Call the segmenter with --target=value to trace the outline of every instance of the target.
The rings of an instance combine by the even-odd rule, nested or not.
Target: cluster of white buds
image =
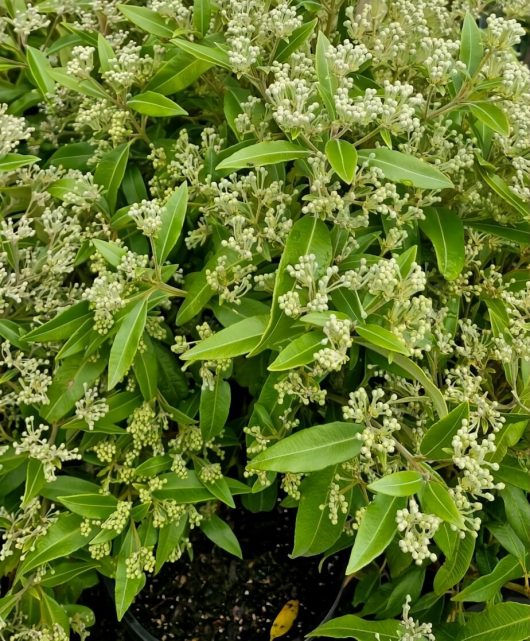
[[[218,293],[220,303],[226,302],[236,304],[240,304],[240,300],[252,287],[252,274],[256,269],[255,265],[249,264],[245,266],[238,263],[229,262],[227,256],[220,256],[217,261],[217,266],[212,270],[206,269],[206,280],[211,289]]]
[[[35,550],[37,540],[44,536],[51,525],[55,522],[57,514],[53,505],[47,513],[43,514],[41,499],[37,497],[13,512],[9,512],[4,506],[0,506],[0,516],[2,523],[2,544],[0,548],[0,562],[20,551],[20,561],[24,560],[27,553]]]
[[[84,397],[75,403],[75,413],[77,418],[86,422],[90,430],[93,430],[96,422],[104,417],[108,413],[109,409],[107,401],[98,397],[98,391],[97,387],[90,388],[85,384],[84,388],[85,392]]]
[[[34,128],[28,127],[24,118],[18,117],[7,113],[8,109],[8,105],[4,103],[0,103],[0,158],[17,148],[21,140],[25,140],[29,138]]]
[[[118,501],[115,511],[104,521],[99,526],[104,530],[112,530],[118,534],[121,533],[126,526],[128,524],[132,507],[132,503],[128,501]]]
[[[135,222],[139,230],[145,235],[150,238],[156,238],[162,226],[162,218],[161,216],[163,208],[157,200],[143,200],[139,203],[134,203],[129,209],[128,214]]]
[[[349,319],[339,320],[333,313],[325,324],[323,330],[326,337],[322,342],[325,347],[314,354],[315,361],[319,372],[339,371],[348,360],[348,351],[352,344],[351,332],[352,324]]]
[[[186,505],[180,504],[173,500],[165,500],[163,501],[155,501],[153,508],[153,525],[155,528],[159,528],[163,527],[169,523],[179,523],[182,518],[187,512]]]
[[[152,547],[140,546],[138,550],[132,553],[131,556],[126,559],[126,576],[130,579],[138,579],[142,578],[144,572],[154,572],[156,560],[154,556]]]
[[[136,82],[146,81],[151,73],[153,64],[153,59],[149,56],[141,56],[141,46],[131,41],[120,46],[116,53],[116,57],[108,60],[109,69],[103,72],[103,76],[108,83],[118,88],[129,88]]]
[[[421,623],[410,616],[410,607],[411,599],[410,595],[407,595],[403,607],[402,620],[401,625],[398,630],[399,640],[402,641],[436,641],[435,636],[432,632],[432,623]]]
[[[338,76],[343,76],[358,71],[361,66],[372,58],[372,55],[364,44],[358,44],[354,45],[350,40],[346,40],[334,47],[329,45],[326,55],[331,68],[334,74]]]
[[[324,405],[326,397],[326,390],[322,390],[316,380],[308,374],[302,372],[290,371],[287,376],[274,385],[274,387],[278,394],[278,404],[282,405],[286,396],[292,396],[298,399],[302,404],[307,406],[311,403],[315,403],[319,405]]]
[[[400,549],[405,553],[410,553],[416,564],[421,565],[424,559],[428,559],[432,562],[436,561],[437,557],[434,553],[429,550],[429,546],[433,537],[441,523],[441,519],[434,515],[422,513],[414,498],[409,498],[408,508],[396,511],[396,521],[398,530],[401,534],[399,545]]]
[[[128,422],[127,431],[133,438],[133,450],[127,453],[127,460],[132,461],[136,455],[142,448],[151,447],[154,455],[163,453],[163,448],[161,442],[161,424],[157,414],[149,403],[145,402],[140,406],[135,408]]]
[[[492,14],[487,17],[487,28],[485,32],[485,43],[493,49],[500,50],[504,49],[509,50],[515,45],[520,43],[521,39],[525,34],[525,28],[514,19],[508,19]]]
[[[114,313],[124,307],[125,301],[123,297],[124,291],[124,284],[120,279],[118,274],[105,270],[92,280],[92,286],[83,292],[83,298],[89,301],[91,309],[94,309],[94,328],[101,334],[107,334],[114,323]]]
[[[287,494],[289,496],[295,500],[300,500],[301,495],[300,490],[300,486],[303,476],[302,474],[296,473],[285,473],[282,477],[281,483],[281,487]]]
[[[199,472],[199,476],[202,482],[207,483],[214,483],[219,480],[223,479],[223,474],[220,463],[208,463],[201,468]]]
[[[347,514],[349,509],[349,502],[342,491],[339,483],[340,479],[340,475],[336,475],[334,480],[329,487],[327,499],[327,503],[319,505],[319,509],[322,510],[328,509],[328,515],[330,520],[333,525],[338,525],[339,513]]]
[[[253,426],[248,426],[243,429],[244,433],[251,437],[252,441],[247,447],[247,454],[256,454],[265,450],[271,438],[262,433],[262,428],[258,424]]]
[[[103,440],[92,448],[99,460],[103,463],[111,463],[116,455],[117,451],[117,447],[115,443],[111,441],[107,440]]]
[[[47,394],[48,389],[52,382],[48,367],[50,361],[25,356],[22,352],[18,351],[13,354],[11,346],[8,341],[4,341],[0,346],[0,363],[6,366],[10,369],[18,370],[19,375],[16,380],[19,388],[17,392],[5,395],[2,400],[4,404],[15,402],[29,405],[35,403],[46,404],[50,403]]]
[[[90,75],[94,68],[94,59],[95,48],[90,46],[76,46],[72,48],[71,54],[71,58],[66,65],[66,72],[71,76],[80,80],[85,80],[90,77]]]

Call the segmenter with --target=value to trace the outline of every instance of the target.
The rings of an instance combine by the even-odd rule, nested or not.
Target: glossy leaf
[[[300,158],[304,158],[308,156],[310,152],[299,145],[285,141],[267,141],[254,144],[246,147],[234,153],[217,165],[216,170],[229,169],[240,169],[263,166],[284,162],[292,161]]]
[[[452,439],[457,432],[462,426],[462,421],[469,419],[469,404],[465,402],[459,405],[450,412],[444,417],[429,427],[420,444],[420,450],[423,455],[430,459],[445,459],[450,458],[452,449]]]
[[[390,352],[395,352],[408,355],[409,351],[399,338],[398,338],[390,331],[385,328],[372,324],[367,324],[365,325],[359,326],[355,329],[360,336],[371,344],[381,348]]]
[[[49,72],[51,66],[46,55],[42,51],[30,46],[26,46],[26,55],[29,69],[37,87],[43,96],[53,92],[55,85],[55,83]]]
[[[223,549],[238,558],[242,559],[242,553],[240,545],[237,538],[228,524],[215,514],[201,522],[200,527],[202,531],[210,540]]]
[[[153,117],[169,117],[183,115],[188,115],[185,110],[172,100],[159,93],[151,91],[147,91],[135,95],[127,101],[127,105],[136,112],[141,114]]]
[[[429,481],[423,489],[420,497],[422,506],[425,512],[434,514],[444,521],[461,529],[465,527],[464,520],[448,490],[443,484],[436,481]]]
[[[478,69],[483,56],[484,50],[482,42],[482,35],[480,30],[473,15],[468,12],[465,16],[462,27],[459,59],[466,65],[468,74],[471,76],[475,74]]]
[[[418,472],[410,471],[403,471],[387,475],[380,478],[368,485],[368,489],[379,494],[398,497],[409,496],[416,493],[421,490],[424,484],[423,478]]]
[[[103,155],[96,168],[94,175],[94,181],[104,188],[111,212],[115,210],[118,191],[124,176],[129,154],[129,144],[124,143],[111,151]]]
[[[325,337],[323,333],[319,332],[310,332],[297,337],[284,348],[273,362],[268,367],[269,371],[284,371],[305,365],[314,361],[314,354],[323,348],[322,342]]]
[[[339,639],[354,639],[358,641],[375,641],[378,639],[381,641],[396,641],[400,638],[399,629],[399,622],[395,620],[383,620],[379,621],[365,620],[358,616],[354,615],[345,615],[327,621],[319,626],[308,635],[308,637],[319,637]]]
[[[457,637],[457,641],[527,641],[530,628],[530,605],[519,603],[499,603],[474,616],[460,631]]]
[[[147,313],[148,301],[145,299],[137,302],[122,320],[113,342],[110,354],[108,368],[108,389],[113,389],[122,379],[128,371],[134,360],[139,343],[143,333],[147,318]]]
[[[510,133],[510,125],[507,117],[504,111],[496,105],[489,102],[477,102],[469,105],[469,110],[475,117],[492,130],[504,136],[508,136]]]
[[[59,496],[58,500],[73,513],[78,514],[86,518],[92,519],[103,520],[107,519],[116,509],[118,502],[115,496],[92,493],[94,494],[74,494],[67,496]]]
[[[304,429],[281,440],[259,454],[250,461],[250,466],[256,469],[280,472],[309,472],[319,470],[355,457],[360,451],[361,443],[357,436],[362,427],[353,423],[339,422],[333,422]]]
[[[420,227],[432,243],[436,254],[438,268],[441,274],[448,280],[454,280],[461,274],[465,260],[464,226],[458,215],[447,209],[429,207],[424,209],[424,219],[420,221]]]
[[[157,12],[142,6],[136,6],[121,4],[117,5],[121,13],[129,20],[145,32],[167,39],[172,37],[177,25],[173,20],[165,18]]]
[[[199,415],[201,432],[205,442],[209,441],[220,434],[224,428],[229,413],[231,400],[231,391],[230,384],[218,376],[215,380],[213,391],[208,387],[204,387],[201,391]]]
[[[188,194],[187,183],[183,182],[171,195],[164,206],[161,216],[162,222],[161,228],[155,242],[155,253],[160,264],[164,263],[173,248],[176,244],[181,234],[187,210]]]
[[[40,160],[39,157],[31,155],[26,155],[15,153],[10,153],[0,157],[0,172],[6,172],[13,171],[19,168],[24,166],[31,165]]]
[[[461,591],[451,598],[452,601],[463,602],[480,602],[491,601],[499,592],[502,587],[509,581],[520,578],[525,573],[519,560],[511,555],[508,555],[500,560],[492,572],[475,580]]]
[[[325,152],[328,160],[332,168],[345,183],[351,184],[353,180],[357,166],[358,153],[355,147],[350,143],[344,140],[336,139],[331,139],[326,143]]]
[[[475,540],[468,531],[464,538],[457,537],[455,548],[450,557],[446,559],[434,577],[434,592],[439,595],[443,594],[457,584],[464,576],[468,570],[473,554],[475,546]]]
[[[219,66],[230,70],[230,61],[227,52],[219,47],[215,46],[209,46],[199,43],[193,42],[179,38],[172,41],[175,45],[186,53],[201,61],[215,66]]]

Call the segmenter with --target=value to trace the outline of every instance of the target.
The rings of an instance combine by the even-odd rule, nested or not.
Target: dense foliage
[[[84,640],[92,618],[81,593],[102,575],[115,579],[116,611],[120,619],[151,573],[190,550],[189,530],[196,528],[233,554],[240,554],[238,542],[219,510],[221,503],[242,512],[272,509],[278,500],[297,511],[293,555],[325,555],[351,547],[347,573],[356,583],[351,614],[325,623],[318,632],[333,638],[524,641],[530,627],[530,605],[509,600],[509,592],[529,595],[530,245],[530,70],[523,64],[529,1],[427,0],[152,0],[136,5],[107,0],[0,0],[0,417],[1,639],[63,641],[74,631]],[[486,604],[483,615],[469,610],[470,603]]]

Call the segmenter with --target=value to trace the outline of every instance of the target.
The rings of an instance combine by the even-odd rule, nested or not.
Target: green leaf
[[[416,187],[426,189],[442,189],[454,187],[452,181],[432,165],[422,160],[404,153],[384,148],[364,149],[358,151],[360,160],[380,169],[385,177],[394,182],[399,182]]]
[[[491,523],[487,523],[487,527],[501,546],[522,563],[525,562],[527,550],[526,550],[525,545],[519,538],[511,526],[507,523],[499,523],[493,522]]]
[[[511,190],[509,186],[499,175],[479,166],[478,170],[481,177],[492,190],[513,209],[522,215],[526,220],[530,212],[530,205],[524,201],[515,193]]]
[[[275,59],[279,62],[286,62],[291,54],[301,48],[313,33],[318,22],[318,18],[314,18],[313,20],[303,24],[292,32],[292,33],[287,41],[281,41],[277,47]]]
[[[447,523],[454,525],[460,529],[464,529],[465,525],[464,520],[448,490],[444,485],[436,481],[429,481],[423,489],[420,497],[422,506],[425,512],[431,513],[437,516]]]
[[[529,637],[530,623],[530,605],[519,603],[499,603],[472,617],[461,629],[457,637],[457,641],[527,641]]]
[[[429,427],[420,444],[420,452],[429,459],[437,460],[450,458],[452,449],[452,440],[454,436],[461,427],[463,420],[468,420],[469,416],[469,404],[465,402],[459,405],[448,414],[438,421]]]
[[[507,484],[500,492],[504,503],[507,521],[522,542],[530,549],[530,505],[526,493],[522,490]]]
[[[504,136],[509,136],[510,132],[510,125],[507,117],[505,113],[501,108],[494,104],[485,101],[483,102],[477,102],[469,105],[469,110],[475,117],[492,130]]]
[[[67,169],[78,169],[82,170],[87,168],[87,164],[94,154],[94,150],[93,146],[86,142],[65,144],[55,151],[49,159],[48,163],[55,166],[61,166]]]
[[[356,535],[346,571],[347,576],[357,572],[383,553],[390,543],[397,531],[396,516],[397,510],[405,507],[406,499],[402,497],[394,497],[378,494],[367,507]]]
[[[223,430],[229,414],[231,399],[231,389],[229,383],[219,377],[216,377],[213,391],[208,387],[204,387],[201,391],[199,412],[201,433],[205,442],[209,441],[220,434]]]
[[[141,392],[144,399],[148,401],[153,399],[156,395],[158,391],[158,363],[157,358],[152,356],[154,348],[151,338],[146,334],[144,334],[143,341],[146,347],[144,351],[137,351],[134,361],[133,368],[135,377],[138,383]]]
[[[338,139],[331,139],[326,143],[325,150],[326,156],[332,168],[345,183],[351,184],[353,180],[357,166],[358,154],[356,148],[350,143],[346,141]]]
[[[307,157],[310,153],[307,149],[293,143],[279,140],[281,141],[267,141],[254,144],[239,150],[234,153],[217,165],[216,170],[229,169],[242,169],[252,167],[256,167],[291,161],[301,158]]]
[[[98,55],[100,64],[100,72],[108,72],[112,68],[108,61],[115,59],[116,55],[111,45],[108,40],[104,37],[102,33],[98,33],[97,42]]]
[[[126,249],[116,243],[94,238],[91,242],[99,253],[108,263],[114,267],[117,267],[120,263],[122,259],[127,253]]]
[[[346,615],[326,621],[306,636],[311,637],[317,637],[341,639],[355,639],[358,641],[396,641],[402,636],[399,633],[400,626],[398,621],[394,620],[389,620],[373,621],[365,620],[355,615]]]
[[[424,218],[419,224],[421,229],[433,244],[436,255],[438,268],[441,274],[448,280],[455,280],[460,274],[464,266],[465,258],[464,226],[459,216],[447,209],[428,207],[424,209]]]
[[[263,316],[254,316],[243,320],[227,327],[207,338],[201,341],[194,347],[182,354],[181,358],[186,361],[207,360],[217,360],[231,358],[245,354],[252,350],[258,343],[266,328],[267,318]]]
[[[279,307],[279,297],[296,289],[296,281],[288,273],[287,266],[296,264],[303,255],[314,254],[321,273],[325,272],[331,261],[332,255],[332,247],[330,234],[325,224],[317,218],[306,216],[295,222],[288,235],[280,261],[274,288],[271,313],[266,329],[261,340],[249,356],[254,356],[268,347],[273,345],[277,342],[286,338],[287,332],[294,320],[286,315]]]
[[[53,572],[47,572],[45,576],[40,580],[40,585],[47,587],[53,587],[65,584],[77,577],[89,572],[98,566],[98,562],[84,560],[80,561],[66,560],[60,560],[52,565]]]
[[[164,206],[161,215],[162,225],[155,243],[155,254],[158,260],[159,264],[163,264],[180,237],[183,226],[185,220],[188,200],[188,194],[187,183],[183,182],[171,195]]]
[[[408,355],[409,351],[405,345],[390,331],[384,328],[374,324],[367,324],[362,326],[358,326],[356,330],[359,335],[371,344],[381,348],[390,352],[396,352],[401,354]]]
[[[162,94],[151,91],[146,91],[132,97],[127,101],[127,105],[136,112],[141,114],[153,117],[169,117],[183,115],[187,115],[187,111],[185,110],[172,100]]]
[[[121,321],[118,331],[113,342],[109,358],[108,373],[108,390],[113,389],[122,379],[128,371],[134,360],[140,340],[144,330],[147,317],[148,300],[144,299],[137,302]]]
[[[38,540],[34,549],[28,553],[18,570],[18,575],[23,575],[38,567],[55,559],[65,557],[83,547],[87,544],[87,537],[81,534],[80,529],[82,518],[75,514],[60,514],[55,522],[50,526],[45,535]]]
[[[219,47],[205,45],[178,38],[171,41],[186,53],[203,62],[230,70],[231,68],[230,60],[227,52]]]
[[[334,96],[337,86],[337,81],[332,75],[328,59],[328,50],[331,45],[328,39],[322,31],[318,32],[315,56],[315,64],[318,83],[318,90],[330,118],[333,119],[335,116],[335,109]]]
[[[347,514],[339,511],[337,523],[331,523],[327,507],[332,484],[338,471],[338,465],[334,465],[317,472],[311,474],[303,480],[300,489],[301,496],[297,511],[294,535],[294,548],[292,554],[292,558],[315,555],[326,551],[334,544],[341,534]],[[348,500],[352,493],[348,493]],[[326,506],[323,510],[320,506]]]
[[[469,11],[465,16],[462,27],[460,47],[460,60],[466,64],[468,75],[473,76],[478,69],[484,53],[481,31],[477,25],[475,18]]]
[[[11,153],[0,157],[0,172],[6,172],[13,171],[21,167],[33,164],[34,163],[40,161],[40,158],[36,156],[19,154],[17,153]]]
[[[29,69],[33,80],[43,96],[53,92],[55,85],[55,83],[49,72],[51,67],[47,57],[43,52],[28,45],[26,48],[26,56]]]
[[[81,80],[69,74],[66,68],[55,67],[48,70],[50,76],[58,83],[74,92],[94,98],[98,100],[109,100],[109,97],[105,90],[95,79],[91,77]]]
[[[174,473],[168,473],[158,477],[163,481],[164,485],[161,489],[154,491],[152,495],[161,500],[174,500],[179,503],[186,503],[186,504],[212,500],[213,496],[199,479],[195,471],[189,469],[187,477],[183,479],[179,477]]]
[[[118,502],[114,496],[110,495],[105,495],[97,493],[88,493],[86,494],[74,494],[66,496],[59,496],[57,500],[59,501],[72,512],[81,516],[92,519],[103,520],[107,519],[116,509]]]
[[[243,559],[241,548],[236,536],[228,524],[223,520],[214,514],[201,522],[200,527],[203,533],[215,544],[226,551],[240,559]]]
[[[94,174],[94,182],[104,188],[106,196],[111,212],[115,210],[118,191],[124,177],[129,155],[130,143],[124,143],[111,151],[103,155],[96,168]]]
[[[424,484],[423,478],[418,472],[412,471],[402,471],[383,476],[367,486],[370,491],[385,495],[398,497],[409,496],[421,490]]]
[[[475,580],[460,592],[453,596],[451,600],[459,602],[482,602],[489,601],[495,598],[503,586],[509,581],[520,578],[524,575],[524,571],[519,560],[512,555],[508,555],[500,560],[492,572]]]
[[[280,472],[309,472],[319,470],[355,457],[360,452],[361,442],[357,437],[362,428],[356,424],[337,421],[300,430],[276,443],[252,459],[249,464],[252,468]]]
[[[158,455],[151,457],[136,467],[135,472],[137,477],[145,477],[149,478],[163,472],[167,472],[171,465],[173,458],[169,455]]]
[[[156,552],[155,574],[158,574],[163,565],[169,558],[172,553],[175,549],[184,534],[187,522],[187,516],[182,516],[178,522],[179,523],[171,522],[159,529],[159,537]]]
[[[24,495],[22,501],[22,507],[26,507],[34,497],[38,495],[40,491],[46,482],[45,478],[43,465],[41,461],[33,458],[29,458],[26,470],[26,480],[24,490]]]
[[[319,332],[309,332],[297,337],[284,348],[273,362],[268,367],[268,371],[283,371],[295,368],[313,362],[315,353],[323,348],[322,341],[325,337],[323,333]]]
[[[24,336],[24,340],[32,342],[54,342],[63,340],[69,336],[88,319],[92,317],[87,301],[82,301],[57,314],[54,318],[33,330]]]
[[[177,51],[173,56],[159,67],[157,71],[146,86],[146,90],[153,91],[166,95],[177,93],[190,85],[198,79],[202,74],[213,66],[213,64],[199,60],[192,56],[181,51]]]
[[[450,557],[445,559],[444,563],[437,572],[434,578],[434,592],[440,596],[456,585],[465,575],[468,570],[473,554],[475,546],[475,538],[467,531],[464,538],[457,537],[455,548]]]
[[[199,32],[203,36],[207,34],[209,28],[211,17],[211,4],[210,0],[194,0],[193,17],[193,22],[195,30]]]
[[[140,577],[129,578],[127,574],[127,561],[139,547],[140,543],[138,534],[133,523],[128,530],[119,552],[116,569],[115,584],[115,604],[118,622],[122,619],[135,597],[145,584],[145,574],[142,572]]]
[[[118,8],[123,15],[134,24],[144,31],[151,34],[167,39],[171,38],[177,28],[177,24],[174,20],[164,17],[158,13],[145,7],[119,4]]]

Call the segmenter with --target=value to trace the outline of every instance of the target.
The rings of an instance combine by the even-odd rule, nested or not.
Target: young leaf
[[[171,38],[174,32],[177,28],[177,24],[174,20],[164,17],[158,13],[145,7],[120,4],[118,6],[121,13],[129,20],[145,32],[167,39]]]
[[[121,621],[135,597],[145,584],[145,574],[142,572],[139,577],[135,576],[129,576],[127,570],[127,561],[137,550],[140,544],[139,538],[134,525],[131,523],[119,552],[116,569],[115,586],[115,604],[117,617],[118,621]]]
[[[124,143],[111,151],[103,155],[96,168],[94,175],[94,182],[103,187],[106,192],[107,201],[112,213],[115,209],[118,191],[124,176],[128,160],[130,147],[129,143]]]
[[[466,64],[468,75],[473,76],[479,67],[484,53],[481,31],[477,25],[475,18],[469,11],[465,16],[462,27],[460,49],[460,60]]]
[[[505,602],[494,605],[479,614],[475,614],[460,630],[456,641],[527,641],[529,637],[530,623],[530,605],[526,604]]]
[[[384,476],[380,478],[368,485],[368,489],[379,494],[398,497],[409,496],[421,490],[424,484],[423,478],[418,472],[412,471],[401,471]]]
[[[500,560],[492,572],[477,579],[467,586],[460,592],[453,596],[451,600],[459,602],[483,602],[493,600],[504,585],[509,581],[519,578],[524,575],[524,570],[518,559],[511,555],[508,555]]]
[[[183,182],[178,189],[174,191],[167,201],[164,207],[161,215],[162,221],[162,225],[155,243],[155,254],[160,265],[163,264],[178,240],[182,230],[186,214],[188,198],[187,182]]]
[[[207,360],[217,360],[231,358],[247,353],[253,349],[258,343],[265,330],[267,318],[263,316],[254,316],[229,326],[201,341],[195,346],[181,355],[181,359],[186,361]]]
[[[421,503],[425,512],[432,513],[448,523],[454,525],[460,529],[464,529],[465,525],[463,518],[458,509],[454,501],[446,487],[437,481],[429,481],[422,490],[420,497]]]
[[[129,369],[134,360],[139,343],[144,330],[147,317],[148,300],[144,299],[137,302],[121,321],[118,331],[113,342],[110,354],[108,368],[108,390],[113,389],[122,379]]]
[[[157,358],[153,356],[154,347],[151,338],[145,334],[143,340],[145,344],[145,351],[137,351],[133,365],[134,374],[143,397],[147,401],[153,399],[156,395],[158,391],[158,363]]]
[[[337,85],[337,81],[332,75],[328,58],[328,50],[331,45],[328,39],[322,31],[318,33],[315,57],[315,64],[318,83],[318,90],[323,101],[330,118],[333,119],[335,116],[335,109],[334,96]]]
[[[153,117],[169,117],[183,115],[187,115],[187,111],[185,110],[172,100],[159,93],[151,91],[146,91],[140,94],[137,94],[127,101],[127,105],[136,112],[141,114]]]
[[[240,559],[243,559],[241,548],[237,538],[228,524],[216,515],[214,514],[200,523],[200,528],[207,537],[214,543],[226,551]]]
[[[56,499],[59,501],[72,512],[86,518],[101,520],[107,519],[116,509],[118,502],[114,496],[110,495],[104,495],[97,493],[90,493],[86,494],[74,494],[67,496],[60,496]]]
[[[322,340],[325,338],[323,333],[319,332],[309,332],[297,337],[284,348],[273,362],[268,367],[268,371],[283,371],[295,368],[313,362],[315,353],[323,347]]]
[[[110,70],[111,66],[109,61],[115,59],[116,55],[112,46],[102,33],[98,33],[97,42],[98,55],[100,63],[100,68],[101,72],[106,72]]]
[[[508,484],[501,492],[505,508],[507,521],[512,528],[523,543],[530,549],[530,505],[527,498],[526,493],[522,490]]]
[[[55,83],[49,72],[51,66],[46,55],[43,52],[28,45],[26,48],[26,55],[29,69],[37,87],[38,87],[43,96],[53,92],[55,85]]]
[[[509,136],[510,132],[510,125],[507,117],[504,111],[499,107],[489,102],[477,102],[469,105],[469,110],[475,117],[492,130],[504,136]]]
[[[209,28],[211,17],[211,4],[210,0],[194,0],[193,19],[194,28],[204,37],[207,33]]]
[[[33,330],[24,336],[24,340],[32,342],[57,342],[69,337],[72,333],[88,319],[92,318],[92,314],[89,310],[87,301],[82,301],[57,314],[54,318]]]
[[[204,387],[201,391],[199,412],[201,433],[205,442],[209,441],[221,433],[224,428],[229,413],[231,400],[231,391],[230,384],[218,376],[216,377],[213,391],[208,387]]]
[[[285,62],[293,52],[297,51],[309,38],[314,31],[314,29],[318,21],[318,17],[302,25],[293,31],[288,40],[289,41],[281,41],[277,47],[275,59],[279,62]]]
[[[292,558],[315,555],[324,552],[330,548],[340,536],[347,515],[339,511],[337,523],[331,523],[327,508],[321,509],[321,504],[327,507],[332,484],[338,471],[338,466],[334,465],[317,472],[311,474],[303,480],[300,489],[301,496],[297,511],[294,538],[294,548],[292,554]]]
[[[513,209],[522,215],[525,220],[530,212],[530,205],[522,200],[499,175],[479,166],[478,170],[481,177],[492,190]]]
[[[328,160],[332,168],[345,183],[351,184],[354,177],[357,165],[358,154],[356,148],[350,143],[346,141],[338,139],[331,139],[326,143],[325,152]]]
[[[92,243],[98,252],[108,263],[114,267],[118,266],[122,259],[126,254],[128,250],[113,242],[106,241],[99,239],[92,239]]]
[[[469,404],[465,402],[459,405],[448,414],[429,427],[420,444],[420,452],[429,459],[437,460],[450,458],[450,452],[446,451],[452,449],[452,440],[457,431],[461,428],[463,420],[469,419]]]
[[[242,169],[252,167],[256,167],[291,161],[308,156],[310,152],[302,147],[293,143],[279,140],[281,141],[267,141],[258,143],[245,147],[234,153],[217,165],[216,170],[229,169]]]
[[[371,324],[367,324],[362,326],[358,326],[356,330],[359,335],[371,344],[391,352],[396,352],[401,354],[408,355],[409,351],[405,345],[390,331],[377,325]]]
[[[175,45],[188,54],[199,60],[212,65],[221,67],[229,70],[231,69],[230,60],[227,52],[219,47],[201,44],[179,38],[172,41]]]
[[[94,147],[86,142],[65,144],[55,151],[49,159],[48,163],[55,166],[61,166],[67,169],[78,169],[82,170],[87,168],[88,161],[91,159],[94,154]]]
[[[333,422],[304,429],[281,440],[259,454],[250,461],[249,465],[255,469],[282,472],[309,472],[319,470],[355,457],[360,451],[361,443],[357,436],[362,427],[354,423],[338,422]]]
[[[213,64],[198,59],[179,50],[160,66],[145,88],[149,91],[155,91],[163,95],[173,94],[183,90],[197,80],[202,74],[213,66]]]
[[[428,207],[424,209],[425,220],[420,221],[420,227],[432,243],[434,247],[439,271],[447,280],[453,280],[457,278],[463,269],[465,258],[464,226],[459,216],[450,210],[438,208]]]
[[[158,574],[163,565],[169,558],[183,536],[187,525],[187,516],[185,514],[179,519],[178,524],[172,521],[160,528],[158,542],[156,550],[156,555],[155,574]]]
[[[6,172],[13,171],[21,167],[32,164],[41,160],[36,156],[19,154],[17,153],[11,153],[0,157],[0,172]]]
[[[338,639],[354,639],[358,641],[375,641],[378,639],[381,641],[396,641],[402,636],[399,634],[400,626],[399,621],[393,620],[383,620],[377,621],[365,620],[355,615],[346,615],[326,621],[306,636],[310,638],[315,637],[320,637]]]
[[[367,507],[356,535],[346,571],[347,575],[352,574],[363,568],[385,551],[397,531],[396,514],[397,510],[405,507],[406,499],[402,497],[394,497],[378,494]]]
[[[475,546],[475,540],[468,531],[464,538],[457,537],[455,548],[449,558],[447,558],[434,577],[434,592],[440,596],[457,584],[465,575],[468,570],[473,554]]]
[[[454,187],[452,181],[432,165],[413,156],[385,148],[363,149],[358,152],[360,160],[378,168],[382,171],[385,177],[392,181],[404,183],[416,187],[426,189],[442,189]]]

